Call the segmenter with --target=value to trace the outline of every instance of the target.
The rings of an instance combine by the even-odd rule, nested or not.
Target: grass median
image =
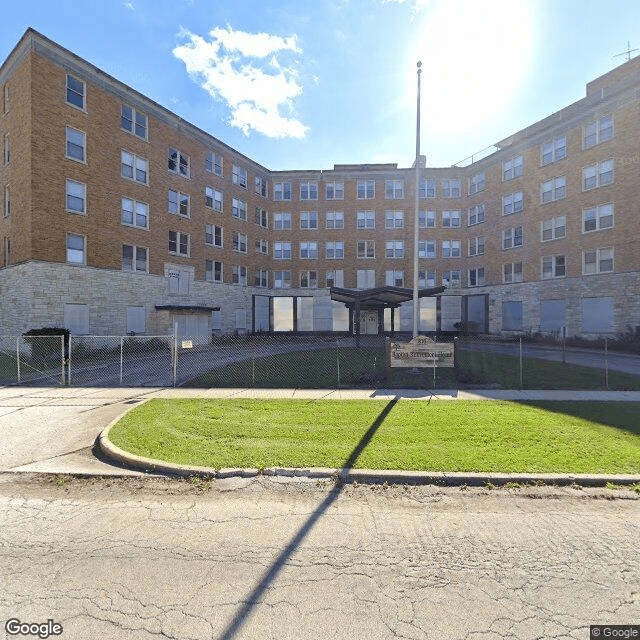
[[[421,401],[401,400],[393,404],[380,400],[254,400],[154,399],[128,413],[110,431],[110,440],[118,447],[136,455],[175,463],[216,468],[322,467],[341,468],[367,440],[353,463],[352,468],[436,471],[555,473],[640,473],[640,404],[629,402],[586,402]]]

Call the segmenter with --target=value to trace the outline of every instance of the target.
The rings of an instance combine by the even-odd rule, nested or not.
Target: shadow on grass
[[[341,477],[341,481],[336,484],[322,502],[314,511],[260,579],[257,585],[246,598],[243,604],[219,638],[219,640],[232,640],[250,615],[255,606],[259,604],[262,597],[291,557],[300,546],[316,523],[324,514],[339,496],[352,468],[361,454],[400,398],[395,396],[385,407],[362,438],[343,466],[343,473]]]

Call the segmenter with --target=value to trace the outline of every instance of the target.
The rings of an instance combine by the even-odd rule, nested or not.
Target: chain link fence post
[[[523,387],[523,355],[522,342],[522,338],[520,335],[519,342],[519,388],[522,389]]]
[[[607,389],[609,389],[609,382],[608,359],[608,339],[609,338],[605,337],[604,349],[605,367],[605,384]]]
[[[20,346],[21,336],[19,336],[16,340],[16,348],[17,370],[17,379],[19,385],[21,381],[20,356]]]

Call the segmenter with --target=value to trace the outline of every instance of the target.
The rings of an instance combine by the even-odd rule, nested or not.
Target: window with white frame
[[[205,244],[219,248],[223,248],[223,227],[218,225],[207,224],[205,227]]]
[[[325,279],[326,287],[344,287],[344,271],[340,269],[341,270],[327,270]]]
[[[222,176],[223,172],[223,159],[221,154],[217,152],[211,150],[207,150],[205,154],[205,170],[218,176]]]
[[[443,228],[457,228],[461,226],[461,212],[458,210],[454,211],[442,211],[442,224]]]
[[[485,251],[485,236],[477,236],[468,240],[468,255],[473,256],[484,255]]]
[[[11,151],[10,136],[8,133],[4,135],[3,142],[3,163],[6,165],[10,163],[11,157]],[[83,153],[82,158],[84,161],[84,145],[83,148]],[[69,148],[66,153],[69,154]]]
[[[442,242],[442,250],[441,254],[443,258],[460,257],[461,253],[461,240],[446,240]]]
[[[121,223],[124,225],[136,227],[142,229],[148,229],[149,215],[149,205],[126,197],[121,197]]]
[[[143,247],[139,247],[132,245],[122,244],[122,260],[121,264],[122,270],[137,273],[148,273],[148,249]]]
[[[232,247],[233,251],[241,253],[247,253],[247,235],[237,232],[233,232],[232,237]]]
[[[189,156],[172,147],[169,147],[167,161],[168,170],[179,175],[189,178],[190,174],[190,161]]]
[[[523,193],[522,191],[511,194],[505,195],[502,199],[503,205],[502,210],[504,215],[508,215],[519,212],[523,211]]]
[[[385,187],[385,199],[404,199],[404,180],[386,180]]]
[[[190,199],[189,195],[181,192],[169,189],[168,192],[168,212],[173,215],[177,215],[188,218],[190,215]]]
[[[242,188],[247,189],[247,170],[237,165],[233,164],[232,167],[232,183]]]
[[[586,149],[613,138],[613,116],[607,115],[585,126],[583,130],[583,148]]]
[[[502,172],[503,181],[507,181],[521,176],[523,175],[523,156],[518,156],[505,161],[504,160],[502,167]]]
[[[556,178],[546,181],[541,184],[541,203],[547,203],[559,200],[564,199],[566,195],[566,179],[564,175]]]
[[[375,228],[375,211],[357,211],[357,229],[371,229]]]
[[[503,283],[512,283],[523,282],[523,269],[522,262],[514,262],[512,263],[507,263],[503,265]]]
[[[70,212],[84,214],[86,213],[86,185],[69,179],[66,179],[66,210]]]
[[[357,240],[357,258],[366,259],[375,258],[375,240]]]
[[[461,196],[461,183],[460,179],[442,179],[441,182],[442,198],[456,198]]]
[[[316,230],[318,227],[318,211],[304,211],[300,213],[300,229],[305,230]]]
[[[357,199],[373,199],[375,196],[375,180],[357,180]]]
[[[326,212],[325,217],[325,228],[330,229],[344,229],[344,212]]]
[[[247,267],[239,265],[234,265],[232,268],[232,283],[235,284],[245,286],[247,285]]]
[[[468,209],[468,226],[471,226],[485,222],[485,205],[486,204],[482,203]]]
[[[300,270],[300,288],[317,288],[318,282],[317,271],[313,270]]]
[[[268,255],[268,248],[269,244],[267,240],[265,239],[257,239],[255,242],[255,251],[264,255]]]
[[[542,258],[542,278],[545,279],[561,278],[566,276],[566,264],[564,255],[554,255],[552,256],[546,256]]]
[[[232,216],[235,218],[246,221],[247,219],[247,206],[246,202],[236,198],[232,198]]]
[[[263,197],[267,197],[267,182],[265,178],[261,176],[256,175],[254,179],[254,192]]]
[[[404,287],[404,271],[398,270],[387,270],[385,273],[385,284],[388,286],[400,287]]]
[[[126,179],[143,184],[148,184],[148,161],[129,152],[123,150],[121,153],[121,176]]]
[[[277,182],[273,184],[274,192],[274,201],[287,201],[291,200],[291,182]]]
[[[211,282],[222,282],[223,278],[223,266],[221,261],[205,260],[205,277],[206,281]]]
[[[608,159],[608,160],[588,166],[583,169],[583,190],[587,190],[612,184],[614,180],[614,164],[612,159]]]
[[[385,257],[395,259],[404,258],[404,240],[393,240],[391,241],[386,241],[385,246]]]
[[[325,255],[327,259],[344,259],[344,241],[332,241],[326,243],[325,247],[326,251]]]
[[[71,75],[67,73],[66,80],[66,103],[83,110],[85,109],[85,83]]]
[[[586,275],[613,272],[614,268],[614,249],[611,247],[583,251],[583,274]]]
[[[148,134],[148,120],[146,114],[145,114],[130,106],[122,103],[121,108],[121,129],[130,133],[143,140],[147,140]]]
[[[274,254],[273,255],[274,259],[283,260],[287,260],[292,258],[292,243],[289,241],[275,241],[273,247]]]
[[[223,194],[221,191],[217,190],[209,186],[205,186],[205,206],[218,212],[222,212],[223,208]]]
[[[544,242],[566,237],[566,216],[560,216],[541,221],[541,241]]]
[[[523,245],[523,226],[519,226],[513,228],[507,229],[502,232],[502,245],[503,249],[510,249],[520,247]]]
[[[431,287],[435,287],[436,277],[436,270],[419,270],[418,275],[418,286],[421,288]]]
[[[419,228],[436,228],[436,211],[419,211]]]
[[[277,212],[273,214],[273,228],[276,230],[292,230],[292,218],[291,213]]]
[[[318,200],[318,191],[317,182],[313,181],[300,182],[300,200]]]
[[[424,178],[420,180],[419,198],[435,198],[436,194],[436,180],[432,178]]]
[[[469,269],[468,276],[469,287],[473,287],[482,286],[485,284],[485,271],[484,267],[476,267],[478,268]]]
[[[546,165],[560,160],[565,158],[567,154],[567,147],[566,136],[561,136],[541,145],[541,164]]]
[[[328,200],[344,200],[344,181],[330,181],[325,183],[325,198]]]
[[[458,270],[444,270],[442,276],[442,285],[448,287],[455,288],[459,288],[461,285],[461,272]]]
[[[595,231],[603,230],[612,228],[614,225],[614,207],[613,203],[608,203],[583,210],[583,233],[587,233]]]
[[[264,288],[268,287],[268,271],[264,269],[254,269],[254,286]]]
[[[292,275],[290,270],[275,270],[273,274],[274,279],[273,284],[274,288],[291,288],[292,284]]]
[[[66,238],[66,262],[72,264],[85,264],[86,260],[86,236],[72,233],[67,233]]]
[[[85,163],[86,161],[86,137],[85,133],[68,126],[66,128],[66,158]],[[5,136],[5,163],[8,163],[7,154],[7,148],[8,136]]]
[[[268,212],[260,207],[255,207],[255,223],[259,226],[264,228],[268,228]]]
[[[299,255],[301,259],[318,259],[318,245],[317,241],[305,241],[300,243],[299,248]]]
[[[431,259],[436,257],[436,239],[428,239],[426,240],[419,240],[418,245],[418,257],[421,258]]]
[[[482,172],[471,177],[469,181],[469,195],[473,195],[484,190],[486,186],[485,174],[486,173]]]
[[[404,211],[385,211],[385,228],[389,229],[398,228],[404,228]]]
[[[189,257],[190,253],[190,238],[189,234],[169,230],[169,252],[172,254]]]

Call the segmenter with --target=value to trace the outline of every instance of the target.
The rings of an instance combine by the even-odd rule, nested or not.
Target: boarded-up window
[[[560,331],[565,324],[565,315],[566,301],[563,299],[558,299],[554,300],[549,300],[541,301],[540,306],[540,330],[543,332],[555,332]]]
[[[89,335],[89,307],[85,304],[65,304],[64,309],[64,324],[65,328],[69,329],[72,335]]]
[[[613,298],[609,297],[604,297],[600,298],[586,298],[582,299],[582,331],[586,333],[612,333],[614,329],[614,309]]]
[[[521,331],[523,327],[523,305],[522,301],[504,301],[502,305],[502,329],[505,331]]]

